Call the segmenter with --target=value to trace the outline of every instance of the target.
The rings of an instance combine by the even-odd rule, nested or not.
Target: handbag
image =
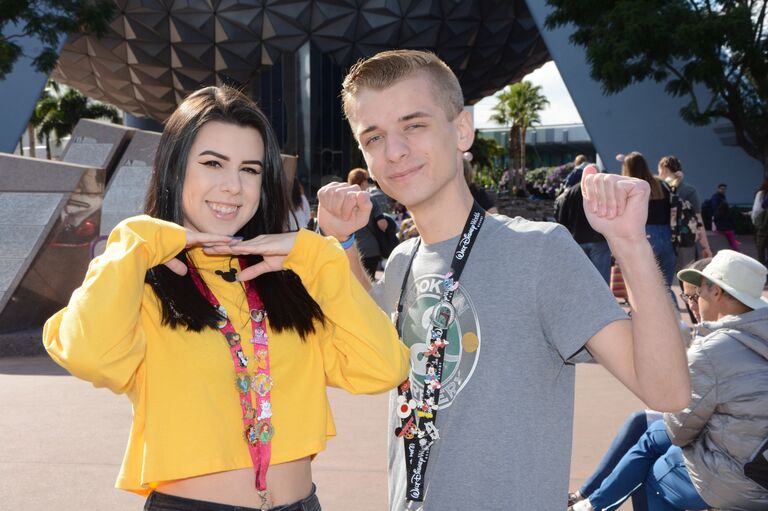
[[[752,480],[764,488],[768,490],[768,440],[766,440],[759,448],[753,458],[745,464],[743,469],[745,476]]]
[[[620,268],[618,264],[614,264],[611,268],[610,279],[610,290],[616,298],[625,302],[628,302],[628,294]]]

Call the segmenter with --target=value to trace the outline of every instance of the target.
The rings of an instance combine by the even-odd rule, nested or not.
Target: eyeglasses
[[[689,304],[693,302],[698,300],[700,298],[700,294],[698,293],[694,293],[693,295],[689,295],[685,293],[680,293],[680,297],[685,303]]]

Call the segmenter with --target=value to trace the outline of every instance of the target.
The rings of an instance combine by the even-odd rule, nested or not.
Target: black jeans
[[[144,507],[144,511],[259,511],[258,508],[235,506],[180,497],[169,495],[155,491],[147,499]],[[321,511],[320,503],[316,495],[316,489],[314,484],[311,495],[300,501],[290,504],[271,508],[270,511]]]

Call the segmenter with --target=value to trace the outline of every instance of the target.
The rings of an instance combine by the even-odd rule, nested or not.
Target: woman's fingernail
[[[230,238],[234,241],[243,241],[244,239],[244,237],[240,236],[230,236]]]

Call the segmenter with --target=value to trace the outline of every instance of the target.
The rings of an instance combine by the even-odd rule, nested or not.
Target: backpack
[[[764,488],[768,490],[768,439],[758,449],[754,456],[749,462],[745,464],[743,468],[745,476],[751,479]]]
[[[670,186],[670,192],[671,214],[670,218],[672,231],[672,239],[674,247],[692,247],[695,245],[698,222],[695,211],[690,201],[683,199],[678,193],[677,186]]]
[[[400,241],[397,236],[397,225],[394,219],[385,213],[384,217],[387,222],[387,227],[385,231],[381,231],[377,226],[375,221],[371,221],[370,228],[374,235],[379,246],[382,258],[388,258],[393,250],[398,245]]]

